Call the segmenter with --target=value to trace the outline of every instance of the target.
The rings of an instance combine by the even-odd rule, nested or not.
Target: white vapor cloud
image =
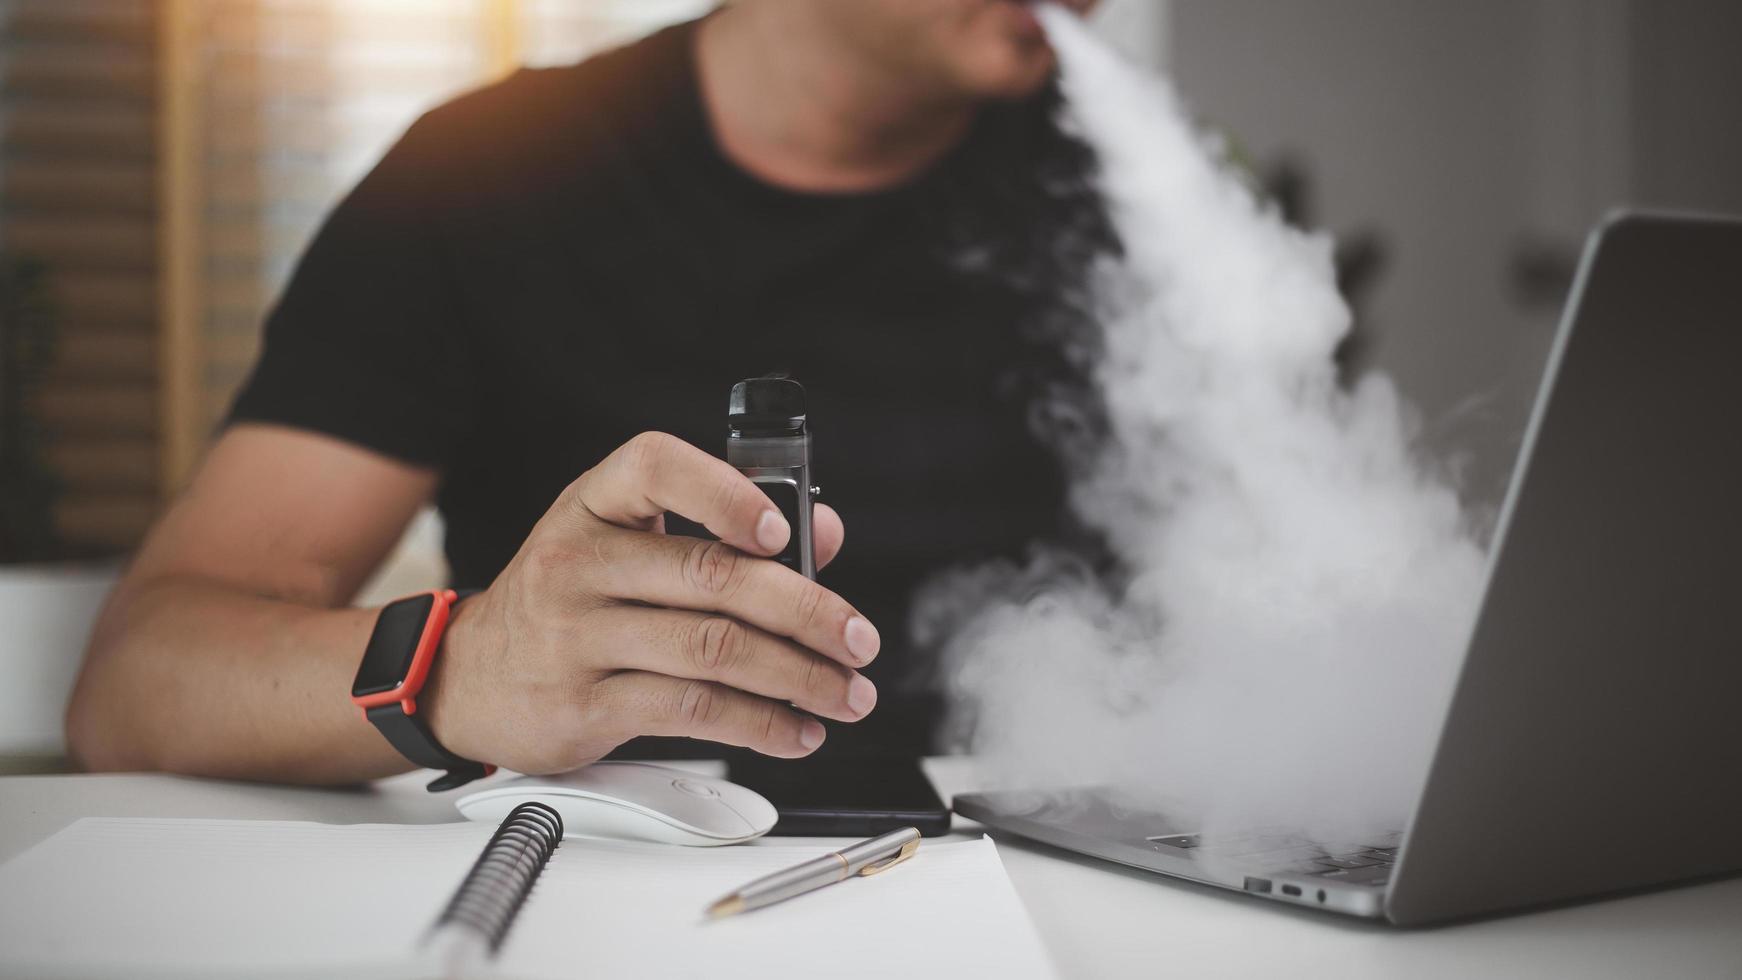
[[[945,656],[971,748],[1009,785],[1035,788],[1104,783],[1206,828],[1290,827],[1330,842],[1400,827],[1417,793],[1483,582],[1484,552],[1444,472],[1412,451],[1413,419],[1388,378],[1370,375],[1352,391],[1338,388],[1332,354],[1351,318],[1335,287],[1329,239],[1289,228],[1223,164],[1218,146],[1195,130],[1167,81],[1119,61],[1066,12],[1047,6],[1041,12],[1061,64],[1066,126],[1096,149],[1102,193],[1126,251],[1097,275],[1094,308],[1104,342],[1094,372],[1112,437],[1072,488],[1072,505],[1084,521],[1103,532],[1131,574],[1112,587],[1059,554],[1038,553],[1027,568],[982,568],[935,583],[920,609],[920,630],[951,629]]]

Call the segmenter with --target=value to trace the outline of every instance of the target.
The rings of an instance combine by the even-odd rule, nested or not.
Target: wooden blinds
[[[113,550],[133,544],[153,515],[157,500],[155,329],[156,325],[155,154],[155,4],[141,0],[0,0],[0,251],[8,261],[34,260],[44,269],[57,350],[42,385],[38,408],[46,431],[48,460],[60,483],[54,515],[60,537],[72,553]]]

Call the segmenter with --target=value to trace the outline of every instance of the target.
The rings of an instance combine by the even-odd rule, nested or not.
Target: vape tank
[[[787,547],[774,559],[814,580],[816,576],[812,529],[812,502],[819,490],[811,484],[810,457],[810,433],[807,427],[805,393],[800,383],[784,377],[762,377],[739,381],[730,391],[726,460],[759,486],[777,506],[793,531]]]

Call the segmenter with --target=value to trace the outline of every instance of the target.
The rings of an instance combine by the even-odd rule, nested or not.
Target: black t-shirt
[[[1031,418],[1037,392],[1072,376],[1057,339],[1086,260],[1108,239],[1080,179],[1089,157],[1050,123],[1054,89],[1026,102],[985,107],[962,145],[916,180],[886,192],[832,195],[787,192],[747,175],[719,152],[698,94],[692,22],[571,67],[526,71],[427,113],[334,211],[308,249],[267,325],[263,353],[231,416],[316,430],[440,471],[439,505],[455,585],[489,585],[565,485],[639,431],[663,430],[722,455],[727,391],[737,379],[787,370],[808,389],[815,477],[847,525],[845,550],[819,577],[878,623],[886,651],[867,672],[882,689],[880,739],[921,745],[931,680],[926,657],[905,641],[912,590],[940,568],[1020,555],[1025,542],[1063,532],[1064,478]]]

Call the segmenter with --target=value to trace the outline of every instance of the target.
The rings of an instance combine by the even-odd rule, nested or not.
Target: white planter
[[[120,571],[119,563],[0,566],[0,755],[58,755],[64,752],[63,715],[97,611]]]

